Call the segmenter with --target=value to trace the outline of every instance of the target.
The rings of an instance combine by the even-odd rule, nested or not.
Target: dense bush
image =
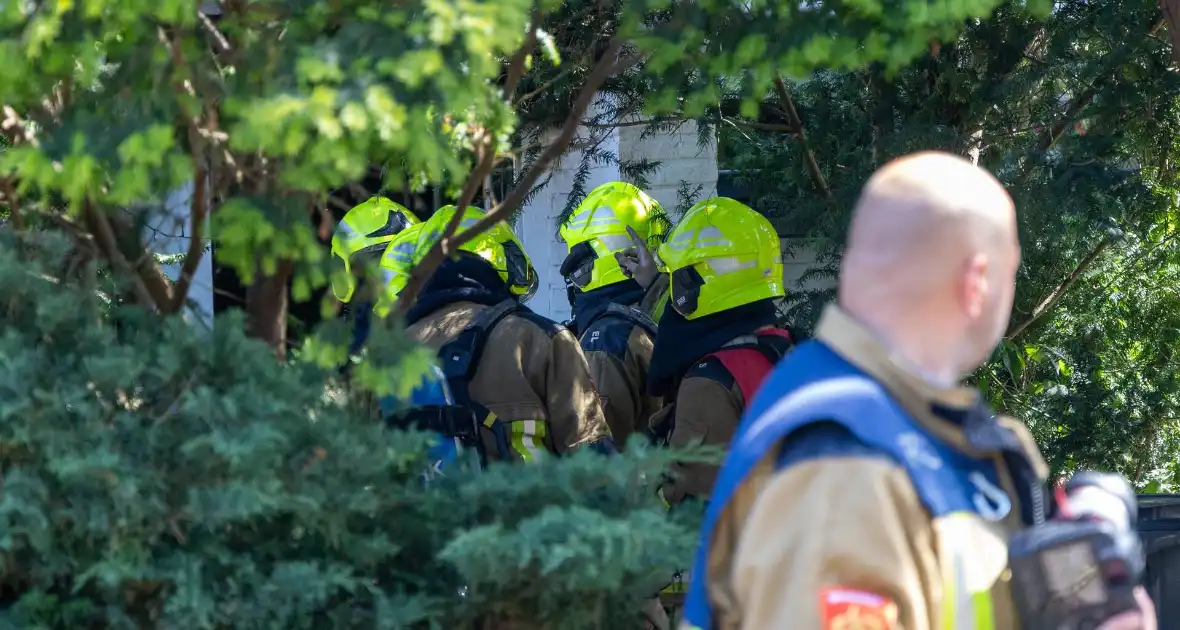
[[[278,363],[264,344],[244,337],[241,325],[217,325],[211,334],[174,317],[160,319],[137,308],[111,307],[87,287],[53,276],[59,265],[19,260],[22,254],[7,237],[0,246],[0,582],[5,601],[0,623],[19,628],[351,628],[478,627],[628,627],[642,595],[654,593],[692,548],[693,527],[668,518],[647,483],[659,476],[662,457],[641,455],[615,458],[607,468],[592,454],[520,467],[465,473],[422,485],[424,436],[388,431],[348,403],[348,395],[323,387],[329,376],[307,362]]]

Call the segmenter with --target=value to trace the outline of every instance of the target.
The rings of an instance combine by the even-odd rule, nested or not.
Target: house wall
[[[642,138],[644,125],[623,126],[618,130],[620,137],[620,160],[625,161],[637,161],[645,159],[660,162],[660,168],[649,177],[649,185],[646,189],[668,213],[674,213],[678,205],[678,189],[683,181],[693,188],[700,186],[699,199],[713,196],[717,190],[718,172],[716,146],[714,142],[701,147],[698,143],[698,129],[696,123],[689,121],[674,132]]]
[[[784,265],[784,286],[788,294],[793,291],[804,289],[821,289],[834,287],[835,282],[830,280],[812,280],[802,285],[798,284],[800,280],[810,267],[814,265],[818,251],[816,247],[804,239],[791,239],[785,238],[780,240],[783,253]]]

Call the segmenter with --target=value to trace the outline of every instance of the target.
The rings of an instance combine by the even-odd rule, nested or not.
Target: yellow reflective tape
[[[483,425],[488,428],[491,429],[497,420],[497,416],[493,413],[489,411],[488,415],[483,421]]]
[[[940,552],[943,556],[943,586],[944,590],[942,630],[995,630],[993,602],[989,588],[973,590],[967,579],[969,556],[975,549],[975,540],[971,534],[971,522],[977,516],[969,513],[957,513],[938,518],[938,532],[941,539]]]
[[[957,626],[956,619],[957,615],[956,604],[958,596],[958,591],[955,578],[953,572],[944,569],[943,573],[943,615],[942,626],[943,630],[956,630]]]
[[[994,630],[994,608],[991,593],[987,591],[973,593],[971,597],[974,610],[975,622],[975,626],[976,630]]]
[[[678,572],[674,577],[672,582],[660,592],[662,593],[667,594],[682,594],[688,592],[689,582],[689,576],[688,572]]]
[[[543,421],[531,420],[520,420],[510,422],[511,432],[511,447],[527,462],[534,462],[544,451],[545,425]]]

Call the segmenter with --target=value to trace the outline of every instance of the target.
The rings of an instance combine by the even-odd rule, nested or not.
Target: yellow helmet
[[[631,227],[652,248],[657,247],[671,226],[659,203],[635,186],[624,182],[611,182],[599,186],[590,192],[560,229],[560,234],[567,244],[568,255],[560,268],[561,274],[579,291],[589,291],[629,279],[613,255],[633,246],[626,228]]]
[[[711,198],[699,202],[689,209],[657,252],[659,258],[670,274],[670,306],[687,319],[695,319],[757,301],[784,296],[781,246],[777,234],[767,219],[741,203],[729,198]]]
[[[414,264],[414,256],[421,236],[426,224],[419,223],[402,230],[386,247],[379,264],[383,289],[373,308],[375,315],[383,318],[387,316],[407,283]]]
[[[482,258],[494,268],[513,294],[522,302],[527,302],[534,294],[538,286],[537,274],[522,245],[506,222],[500,221],[488,230],[462,245],[459,249]],[[453,204],[441,208],[426,222],[419,239],[414,258],[414,264],[420,261],[439,239],[451,219],[458,210]],[[456,234],[468,229],[485,216],[485,211],[475,207],[468,207],[457,229]]]
[[[353,268],[355,262],[358,272],[367,261],[377,259],[396,235],[410,226],[420,223],[419,219],[403,206],[383,197],[374,197],[350,209],[338,224],[332,239],[331,252],[334,260],[343,265],[343,273],[333,273],[332,292],[342,302],[349,302],[356,288],[357,283]]]

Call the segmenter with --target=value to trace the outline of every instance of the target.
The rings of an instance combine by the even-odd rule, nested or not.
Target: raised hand
[[[646,242],[636,233],[632,227],[628,226],[627,230],[633,245],[625,251],[615,253],[616,259],[625,274],[634,279],[645,289],[651,285],[659,274],[654,257],[648,248]]]

